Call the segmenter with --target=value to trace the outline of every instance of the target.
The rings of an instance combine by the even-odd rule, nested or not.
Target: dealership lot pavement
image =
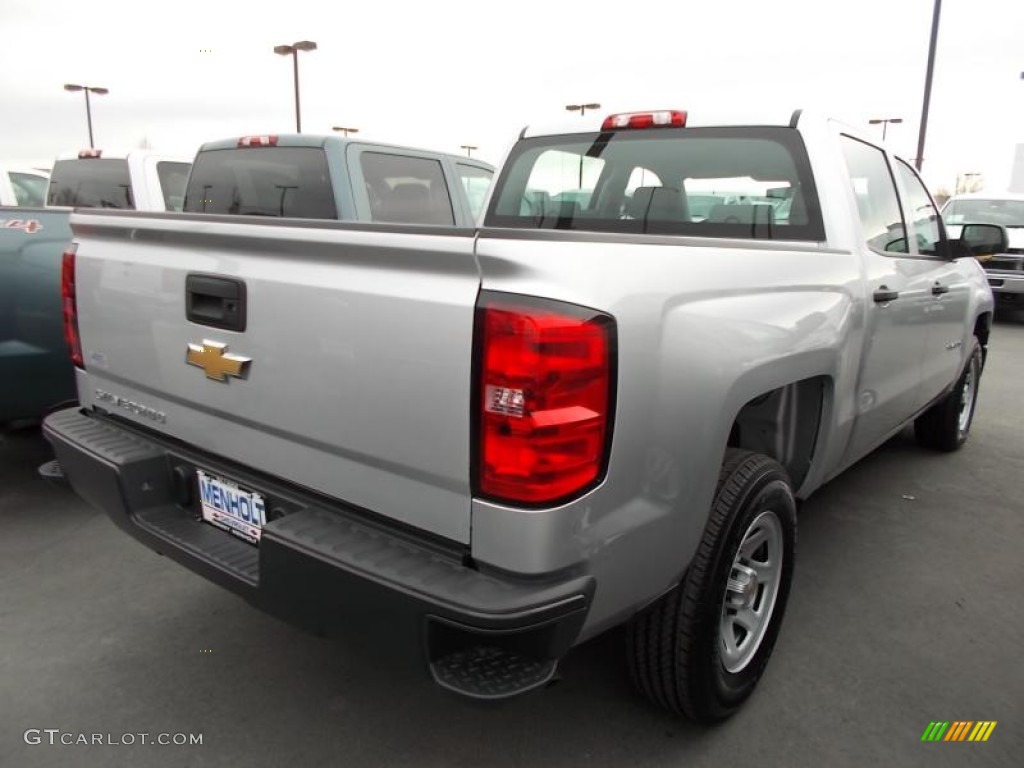
[[[35,470],[50,454],[37,429],[22,429],[0,438],[0,766],[532,766],[1021,766],[1024,757],[1024,316],[997,323],[971,440],[959,454],[941,455],[920,451],[907,431],[820,491],[802,507],[796,581],[778,646],[761,686],[743,711],[719,728],[700,729],[659,712],[631,690],[616,632],[579,648],[564,662],[562,682],[541,694],[500,706],[480,707],[440,692],[415,669],[381,664],[364,648],[313,637],[279,622],[131,540],[67,489],[41,480]],[[920,743],[922,731],[933,720],[997,720],[988,743]],[[145,739],[202,734],[202,745],[142,744]],[[115,743],[59,745],[80,735]],[[53,746],[45,729],[58,729]]]

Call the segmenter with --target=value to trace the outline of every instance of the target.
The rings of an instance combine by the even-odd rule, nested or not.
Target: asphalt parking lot
[[[1024,324],[1020,317],[996,325],[971,440],[959,454],[941,455],[919,450],[906,432],[827,486],[802,506],[796,579],[782,635],[761,686],[740,714],[716,728],[699,728],[664,714],[632,691],[616,632],[576,649],[563,664],[563,681],[543,693],[499,706],[480,707],[445,694],[412,669],[383,667],[363,649],[314,637],[259,613],[245,602],[142,547],[65,488],[42,481],[35,468],[51,456],[37,428],[20,429],[0,439],[0,766],[553,766],[1019,766],[1024,764],[1024,371]],[[987,743],[921,743],[922,731],[935,720],[994,720],[998,723]],[[202,734],[202,744],[142,744],[142,735]],[[99,734],[112,743],[60,745],[61,734]],[[58,729],[53,745],[44,729]]]

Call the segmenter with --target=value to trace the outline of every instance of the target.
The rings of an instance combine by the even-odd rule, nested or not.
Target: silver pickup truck
[[[628,664],[641,691],[664,707],[704,722],[726,718],[752,693],[776,642],[793,574],[797,503],[909,423],[927,447],[952,452],[968,438],[991,325],[994,298],[975,256],[1004,249],[1007,232],[998,226],[970,225],[951,241],[926,189],[911,166],[854,129],[803,112],[736,125],[679,111],[617,114],[562,130],[524,130],[500,169],[478,231],[450,227],[91,211],[73,214],[76,257],[67,262],[65,316],[76,359],[80,407],[50,415],[44,428],[75,490],[133,537],[267,610],[326,632],[356,632],[420,657],[436,682],[449,690],[488,700],[544,687],[572,646],[626,623]]]

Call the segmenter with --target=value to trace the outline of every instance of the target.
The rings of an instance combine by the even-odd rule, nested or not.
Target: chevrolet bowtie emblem
[[[228,376],[242,378],[246,377],[252,359],[225,353],[228,345],[203,339],[202,346],[189,343],[186,358],[186,363],[203,368],[207,377],[219,381],[226,381]]]

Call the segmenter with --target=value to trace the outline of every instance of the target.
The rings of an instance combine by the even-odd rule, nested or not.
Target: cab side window
[[[942,230],[939,225],[939,213],[919,177],[904,161],[897,160],[896,169],[905,192],[905,206],[911,222],[911,229],[917,244],[918,252],[923,255],[938,255],[942,248]]]
[[[873,146],[847,136],[841,136],[842,147],[850,179],[857,203],[864,235],[868,245],[875,250],[895,254],[908,254],[906,230],[893,177],[883,151]]]

